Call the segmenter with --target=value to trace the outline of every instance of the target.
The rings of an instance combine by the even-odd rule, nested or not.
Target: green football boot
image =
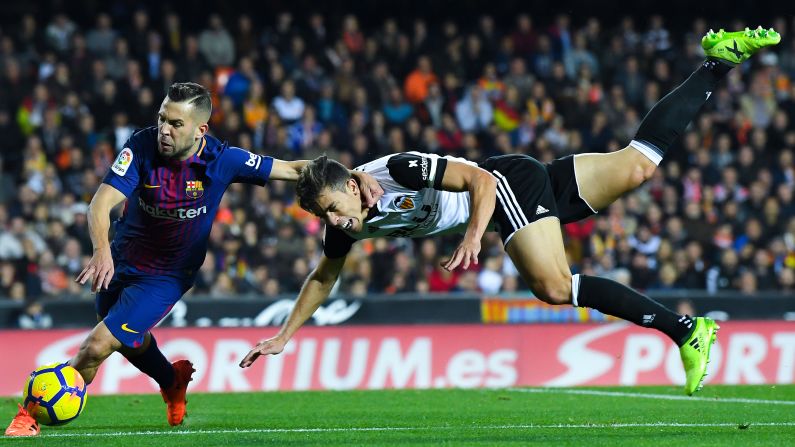
[[[716,339],[719,328],[715,321],[709,318],[702,317],[694,318],[695,328],[689,338],[680,348],[680,354],[686,374],[685,393],[691,395],[702,388],[709,358],[710,350]]]
[[[707,57],[716,58],[734,64],[738,64],[746,60],[762,48],[778,44],[781,39],[781,35],[772,28],[764,29],[760,26],[754,30],[747,28],[743,31],[731,32],[727,32],[721,29],[717,32],[711,30],[702,38],[701,45],[704,50]]]

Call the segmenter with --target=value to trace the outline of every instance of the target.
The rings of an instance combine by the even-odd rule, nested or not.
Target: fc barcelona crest
[[[186,181],[186,195],[190,198],[197,199],[203,196],[204,189],[201,181],[197,180],[192,180],[190,181]]]

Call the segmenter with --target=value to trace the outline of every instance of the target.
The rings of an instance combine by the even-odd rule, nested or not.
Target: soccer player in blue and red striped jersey
[[[194,83],[175,83],[170,88],[158,112],[157,125],[135,132],[124,146],[92,200],[89,209],[89,227],[94,249],[93,257],[75,280],[82,284],[92,278],[92,291],[96,292],[96,306],[99,322],[82,344],[79,351],[68,363],[77,369],[88,384],[93,380],[101,363],[114,352],[118,351],[140,370],[151,377],[160,385],[170,425],[181,425],[185,412],[185,390],[194,370],[188,359],[169,363],[158,347],[150,331],[193,284],[197,273],[205,257],[210,231],[221,199],[229,184],[237,182],[264,185],[271,179],[295,181],[307,161],[282,161],[230,146],[207,134],[211,108],[210,92],[202,86]],[[374,204],[383,192],[377,182],[368,175],[357,174]],[[27,430],[15,430],[29,435],[38,434],[39,428],[23,408],[11,426],[26,424]],[[125,200],[124,213],[117,222],[112,243],[108,241],[111,209]]]

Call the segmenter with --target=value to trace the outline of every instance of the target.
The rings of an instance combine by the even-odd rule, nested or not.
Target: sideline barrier
[[[513,296],[496,296],[467,293],[419,295],[415,294],[383,295],[369,295],[365,298],[335,296],[324,302],[307,324],[320,326],[341,324],[352,325],[394,324],[539,323],[595,322],[611,321],[611,317],[607,317],[592,309],[548,305],[526,294],[517,294]],[[231,327],[278,326],[286,319],[293,305],[295,295],[285,295],[277,298],[235,297],[219,299],[195,296],[179,301],[160,324],[165,327],[212,326]],[[749,297],[732,291],[711,295],[704,291],[677,290],[649,294],[655,299],[673,310],[683,301],[688,301],[697,315],[709,315],[721,320],[795,320],[795,296],[779,293],[762,293]],[[46,313],[52,318],[54,328],[88,328],[97,324],[93,299],[64,299],[42,301]],[[18,327],[18,316],[23,310],[21,304],[0,300],[0,329]]]
[[[275,333],[275,328],[160,328],[155,330],[159,345],[170,359],[187,358],[194,362],[197,372],[191,386],[192,391],[224,392],[228,391],[411,388],[680,384],[685,381],[677,348],[662,334],[626,323],[590,324],[334,326],[302,328],[281,355],[262,358],[249,369],[240,369],[237,364],[257,341]],[[718,341],[714,348],[707,382],[726,384],[795,383],[795,322],[746,321],[722,323]],[[38,365],[68,359],[88,332],[84,330],[0,331],[0,356],[10,360],[1,371],[0,395],[19,395],[26,375]],[[114,354],[105,362],[90,389],[91,394],[138,393],[157,392],[154,382],[142,375],[120,355]]]

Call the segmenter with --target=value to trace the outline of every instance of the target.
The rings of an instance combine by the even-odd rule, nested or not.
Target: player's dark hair
[[[309,162],[302,170],[296,184],[296,189],[299,205],[305,210],[312,212],[317,211],[317,199],[321,192],[326,188],[333,190],[337,190],[344,191],[347,180],[351,178],[349,170],[342,164],[323,155]]]
[[[203,86],[199,84],[191,82],[174,83],[169,87],[167,95],[170,100],[176,102],[187,102],[197,110],[205,113],[208,118],[212,110],[212,105],[211,96],[209,90]]]

